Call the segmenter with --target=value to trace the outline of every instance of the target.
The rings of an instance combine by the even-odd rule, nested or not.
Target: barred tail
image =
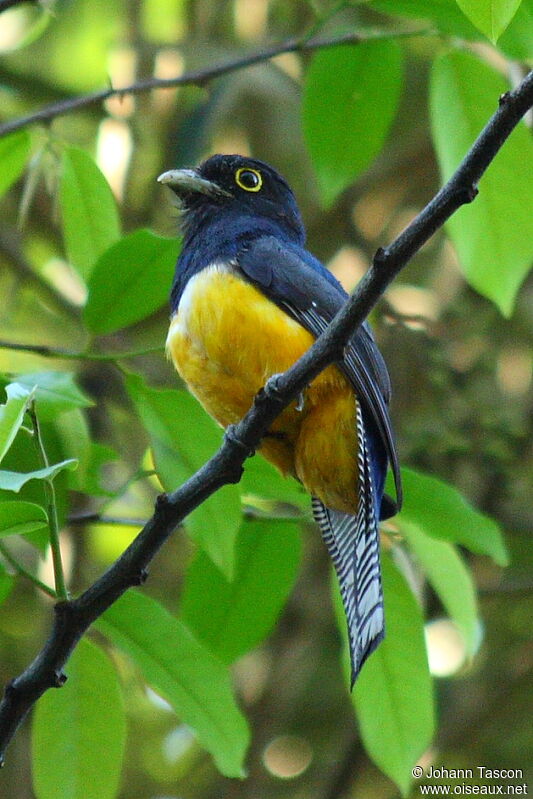
[[[336,570],[347,621],[351,662],[351,681],[352,687],[364,662],[384,637],[384,622],[383,599],[379,555],[379,536],[372,473],[361,409],[357,403],[357,416],[359,497],[356,516],[327,508],[317,497],[312,497],[312,507],[315,520],[320,528]]]

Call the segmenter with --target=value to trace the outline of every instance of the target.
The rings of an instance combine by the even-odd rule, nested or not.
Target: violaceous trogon
[[[310,347],[348,297],[333,275],[305,248],[305,231],[293,193],[284,179],[271,167],[261,161],[237,155],[214,155],[195,169],[170,170],[158,178],[180,198],[184,243],[177,265],[171,295],[172,316],[166,348],[178,372],[208,413],[224,427],[238,422],[251,406],[255,395],[272,375],[285,371]],[[271,426],[261,443],[260,452],[284,474],[297,478],[311,495],[312,509],[336,569],[348,625],[353,683],[363,663],[384,636],[384,618],[379,556],[379,520],[393,515],[401,501],[399,468],[389,414],[390,383],[387,369],[366,322],[350,339],[342,360],[326,369],[308,386],[299,402],[292,403]],[[397,504],[383,493],[388,463],[392,468],[396,484]]]

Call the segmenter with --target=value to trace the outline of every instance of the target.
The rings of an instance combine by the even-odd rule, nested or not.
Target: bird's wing
[[[315,496],[312,501],[313,512],[331,556],[337,574],[347,621],[351,661],[352,685],[365,660],[384,637],[383,597],[379,558],[378,518],[391,514],[392,500],[381,501],[387,456],[395,475],[398,502],[401,502],[401,488],[397,456],[387,407],[390,395],[390,384],[386,367],[374,341],[369,327],[365,324],[353,335],[345,349],[343,361],[338,364],[353,385],[356,396],[356,417],[358,448],[358,501],[356,514],[351,515],[328,508]],[[304,250],[286,244],[273,237],[262,237],[248,244],[238,257],[237,262],[244,275],[316,337],[321,333],[345,302],[347,295],[331,275]]]
[[[289,245],[272,236],[264,236],[249,243],[239,254],[237,260],[238,265],[247,278],[258,286],[270,299],[283,308],[315,336],[319,336],[347,300],[347,295],[331,274],[312,256],[300,247]],[[382,511],[382,517],[390,516],[401,507],[402,494],[399,463],[388,408],[390,397],[390,382],[387,369],[367,323],[363,323],[349,341],[345,349],[343,361],[338,364],[350,381],[362,406],[367,435],[371,435],[370,427],[374,425],[393,472],[396,489],[396,503],[387,498]]]

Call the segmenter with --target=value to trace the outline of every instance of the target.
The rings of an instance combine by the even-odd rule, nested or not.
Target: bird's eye
[[[254,169],[248,168],[239,168],[235,174],[235,180],[238,186],[246,191],[257,192],[262,188],[262,177],[260,172]]]

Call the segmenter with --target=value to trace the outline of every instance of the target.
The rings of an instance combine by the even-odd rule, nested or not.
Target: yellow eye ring
[[[244,167],[237,170],[235,174],[235,183],[241,188],[246,191],[253,192],[257,192],[261,189],[263,182],[262,177],[260,172],[254,169],[248,167]]]

